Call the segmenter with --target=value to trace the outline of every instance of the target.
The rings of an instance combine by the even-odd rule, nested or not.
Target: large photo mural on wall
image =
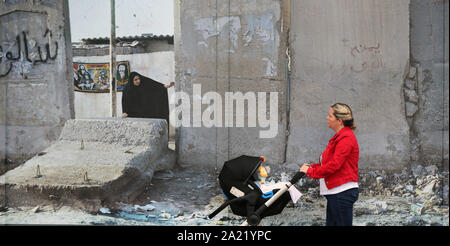
[[[110,67],[109,63],[89,63],[73,62],[74,80],[74,86],[76,91],[97,92],[109,92],[109,86]],[[122,91],[127,83],[130,70],[130,66],[129,61],[121,61],[116,63],[115,68],[115,72],[117,88],[117,91]]]

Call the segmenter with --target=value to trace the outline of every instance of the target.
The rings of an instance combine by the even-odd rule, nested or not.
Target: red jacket
[[[327,188],[330,189],[351,181],[358,182],[358,171],[359,149],[356,137],[350,127],[344,127],[330,139],[328,145],[322,155],[322,162],[317,164],[312,164],[307,172],[307,176],[315,179],[324,178]]]

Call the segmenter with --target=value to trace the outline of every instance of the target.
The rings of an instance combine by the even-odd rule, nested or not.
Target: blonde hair
[[[356,124],[354,122],[353,114],[351,109],[348,105],[341,103],[337,103],[331,106],[331,107],[334,111],[334,117],[335,115],[336,119],[340,119],[343,121],[344,125],[349,127],[353,130],[356,130],[357,128]]]

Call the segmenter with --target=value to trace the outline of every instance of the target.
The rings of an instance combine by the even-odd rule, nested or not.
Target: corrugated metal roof
[[[141,34],[143,35],[116,37],[116,42],[129,42],[138,41],[157,40],[167,40],[170,42],[168,43],[173,43],[173,35],[161,35],[145,34]],[[99,37],[97,38],[92,38],[82,39],[82,42],[86,44],[109,44],[109,37]]]

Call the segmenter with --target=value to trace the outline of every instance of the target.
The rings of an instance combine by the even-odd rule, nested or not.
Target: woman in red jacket
[[[341,103],[335,103],[330,109],[327,117],[328,125],[336,133],[330,140],[325,150],[319,158],[319,163],[315,164],[310,164],[304,163],[300,169],[300,171],[305,173],[309,178],[320,179],[320,194],[325,196],[327,201],[326,226],[351,226],[353,218],[353,205],[358,198],[359,193],[358,186],[358,171],[359,149],[356,137],[353,132],[356,128],[354,121],[352,112],[349,106]]]

